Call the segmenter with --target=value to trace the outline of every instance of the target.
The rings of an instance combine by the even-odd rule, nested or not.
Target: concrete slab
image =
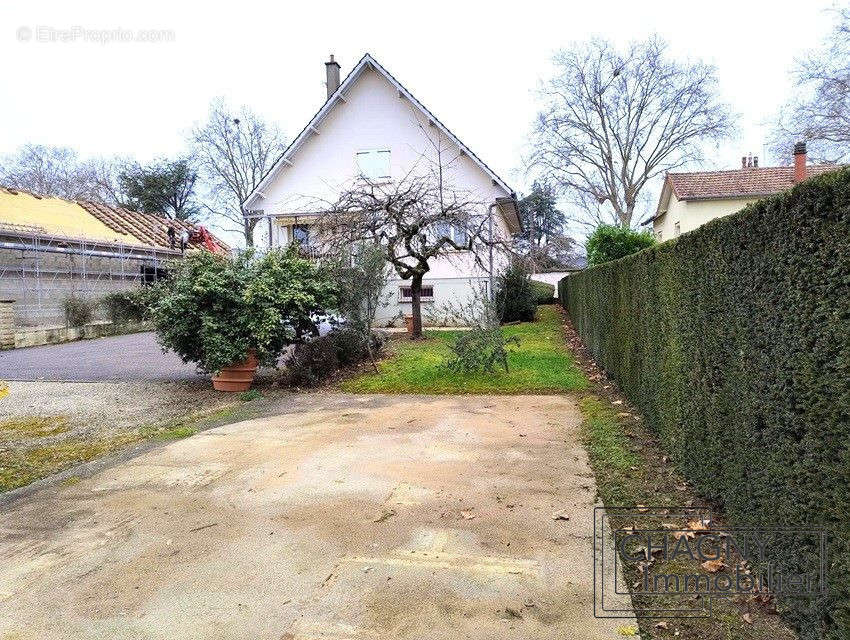
[[[615,638],[622,621],[593,618],[593,532],[594,482],[583,450],[577,442],[578,410],[569,398],[553,396],[493,397],[351,396],[327,394],[298,396],[285,414],[220,427],[152,451],[69,486],[46,489],[6,507],[0,526],[0,638],[267,638],[272,639]],[[567,509],[569,520],[554,520],[553,513]]]

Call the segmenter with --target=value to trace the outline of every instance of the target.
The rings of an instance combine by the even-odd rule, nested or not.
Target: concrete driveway
[[[579,414],[571,399],[553,396],[495,397],[419,397],[310,394],[296,397],[290,409],[281,415],[216,428],[170,444],[66,486],[45,489],[5,507],[0,528],[0,639],[104,638],[204,638],[368,640],[458,638],[616,638],[620,622],[593,618],[593,531],[594,481],[576,436]],[[564,508],[569,520],[552,518]]]

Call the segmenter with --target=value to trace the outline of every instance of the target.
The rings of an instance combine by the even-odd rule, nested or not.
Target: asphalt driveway
[[[0,638],[238,638],[358,640],[464,638],[616,638],[620,621],[593,618],[593,513],[595,486],[583,449],[577,444],[578,411],[571,399],[556,396],[488,397],[363,396],[307,394],[294,397],[286,413],[212,429],[160,448],[69,485],[43,489],[4,508],[0,524]]]
[[[27,381],[45,380],[50,381],[74,381],[83,382],[106,381],[162,380],[170,381],[200,378],[193,364],[184,364],[175,353],[163,353],[153,332],[145,332],[58,344],[0,351],[0,379]]]

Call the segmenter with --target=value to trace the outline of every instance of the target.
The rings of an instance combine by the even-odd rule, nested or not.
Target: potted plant
[[[224,391],[244,391],[250,387],[258,365],[275,366],[284,348],[317,332],[317,320],[336,303],[335,286],[324,269],[300,257],[293,251],[273,251],[259,257],[252,250],[233,257],[226,257],[199,250],[174,265],[170,278],[158,285],[158,294],[150,308],[160,345],[175,352],[186,362],[195,362],[201,371],[212,374],[214,388]]]

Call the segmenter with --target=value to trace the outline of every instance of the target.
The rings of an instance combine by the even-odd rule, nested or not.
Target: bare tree
[[[203,181],[209,193],[210,203],[206,207],[209,212],[223,221],[222,228],[228,231],[236,231],[243,234],[247,246],[254,246],[253,234],[258,219],[245,217],[242,204],[262,179],[282,152],[285,146],[280,131],[276,126],[266,123],[262,118],[246,107],[233,111],[220,97],[211,103],[207,123],[191,131],[190,142]]]
[[[117,187],[116,176],[127,161],[121,158],[94,158],[82,161],[73,148],[28,144],[19,148],[15,154],[5,157],[0,165],[0,182],[5,186],[20,189],[41,195],[58,197],[73,200],[88,200],[118,205],[120,191]]]
[[[423,277],[430,271],[431,261],[452,251],[470,251],[477,246],[485,246],[490,242],[485,205],[463,192],[450,187],[446,179],[446,164],[451,164],[454,159],[444,164],[442,153],[438,151],[436,160],[428,170],[418,171],[418,164],[399,181],[377,182],[362,176],[356,179],[319,218],[318,227],[322,242],[337,250],[365,242],[377,247],[401,279],[410,280],[413,323],[412,339],[422,336],[421,297]],[[483,268],[480,252],[472,251],[475,260]]]
[[[633,43],[622,54],[608,41],[596,39],[559,52],[554,59],[556,73],[539,91],[543,106],[538,116],[532,139],[531,165],[558,188],[581,212],[579,221],[592,224],[607,220],[623,226],[632,225],[635,210],[645,196],[642,190],[655,178],[701,157],[703,145],[709,141],[717,141],[731,134],[733,119],[727,107],[716,100],[715,68],[702,63],[679,63],[666,58],[666,44],[655,36],[644,42]]]
[[[794,73],[797,95],[782,111],[771,137],[771,151],[780,163],[790,163],[792,159],[791,149],[796,141],[803,140],[808,142],[808,152],[815,160],[826,162],[838,162],[850,159],[850,7],[835,11],[836,23],[832,33],[821,49],[809,53],[807,57],[799,61]]]

